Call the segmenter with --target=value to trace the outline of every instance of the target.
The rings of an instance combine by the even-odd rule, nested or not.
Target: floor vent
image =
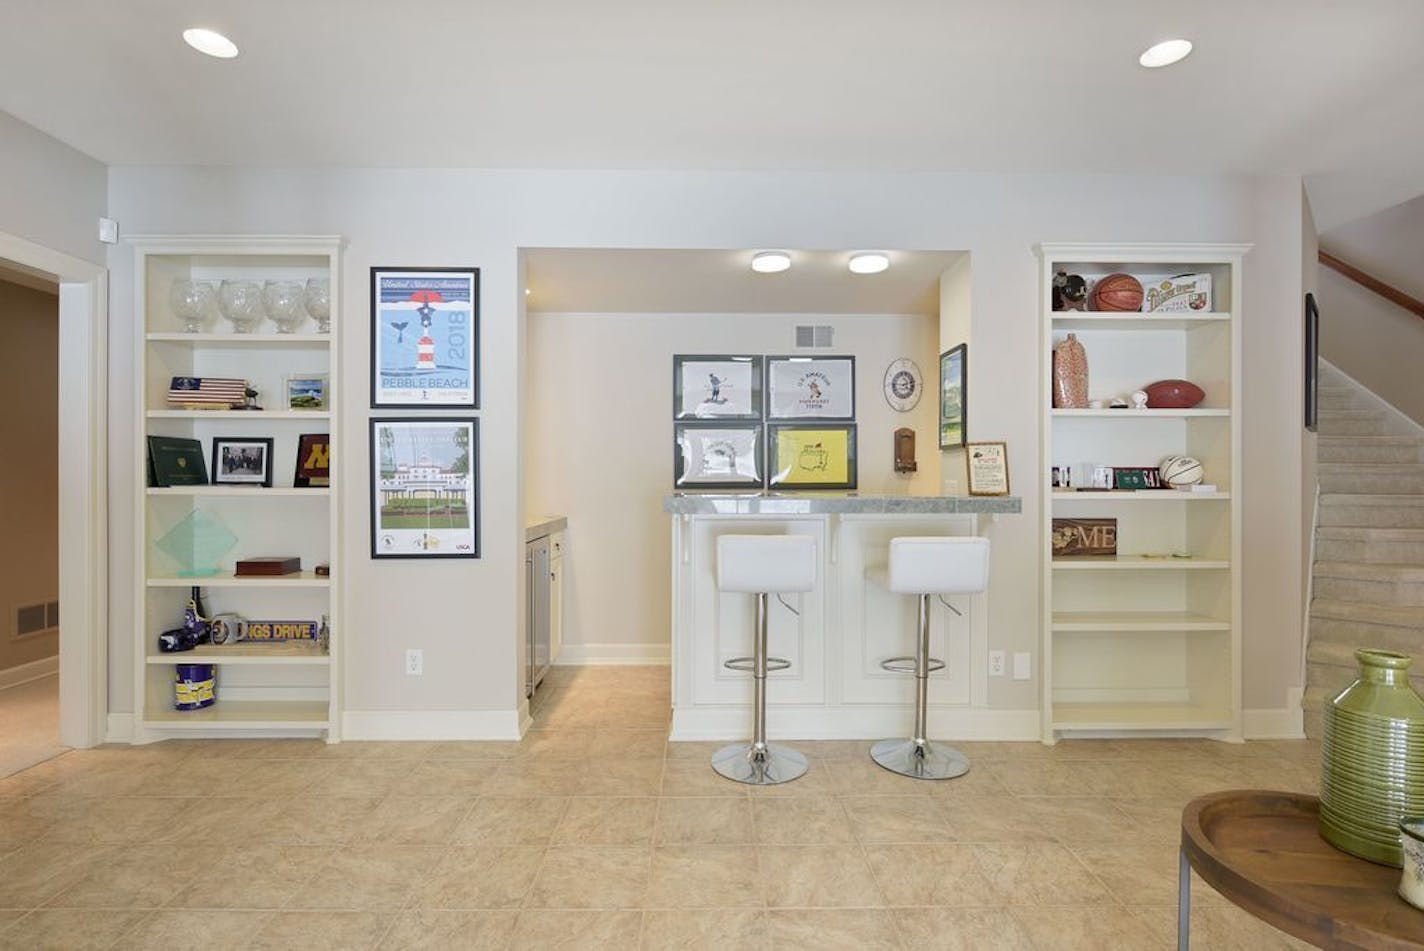
[[[833,327],[828,325],[797,325],[795,329],[795,346],[800,349],[815,348],[829,348],[833,346]]]
[[[51,602],[17,607],[15,614],[15,636],[20,637],[57,630],[59,623],[59,604],[56,600]]]

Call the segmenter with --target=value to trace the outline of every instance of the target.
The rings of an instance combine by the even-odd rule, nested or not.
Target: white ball
[[[1173,487],[1194,485],[1200,483],[1203,478],[1203,469],[1201,463],[1196,459],[1189,456],[1179,455],[1173,455],[1164,459],[1159,468],[1160,475],[1164,483]]]

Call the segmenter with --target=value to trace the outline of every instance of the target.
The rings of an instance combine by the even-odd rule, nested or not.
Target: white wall
[[[104,165],[5,113],[0,111],[0,187],[0,231],[87,261],[102,262],[105,258],[104,246],[97,239],[98,219],[107,212],[107,171]]]
[[[673,489],[672,356],[679,353],[793,353],[794,325],[811,322],[833,326],[836,347],[823,352],[855,355],[859,490],[864,493],[936,494],[939,482],[934,395],[931,391],[909,414],[893,411],[882,395],[883,372],[894,359],[910,356],[932,380],[938,336],[937,320],[927,316],[798,316],[781,314],[614,315],[532,314],[528,319],[525,502],[529,514],[563,514],[569,518],[565,579],[564,645],[572,657],[666,659],[670,640],[670,531],[660,503]],[[911,476],[893,473],[892,432],[902,425],[916,430],[918,471]]]
[[[984,441],[985,437],[970,426],[979,397],[991,398],[995,388],[995,380],[981,381],[975,361],[977,351],[970,340],[973,334],[972,281],[972,255],[965,255],[942,275],[940,283],[939,349],[942,353],[963,343],[969,343],[966,353],[965,440]],[[962,448],[941,450],[941,469],[945,492],[949,494],[967,493],[966,451]],[[939,365],[937,356],[931,372],[931,393],[935,399],[935,445],[938,446]],[[1031,491],[1024,483],[1011,484],[1010,489],[1022,495]]]
[[[1419,370],[1424,364],[1424,320],[1328,268],[1320,268],[1318,296],[1321,315],[1321,356],[1419,424],[1424,425],[1424,387],[1419,384]]]
[[[1303,590],[1309,594],[1312,563],[1315,509],[1318,480],[1316,464],[1317,438],[1315,433],[1302,430],[1301,463],[1301,521],[1303,542],[1300,560],[1300,566]],[[1310,292],[1319,295],[1318,237],[1308,195],[1303,193],[1301,213],[1302,321],[1304,317],[1304,295]],[[1308,625],[1308,603],[1302,613],[1302,642]],[[1303,362],[1304,354],[1302,346],[1301,356]],[[1302,404],[1302,422],[1304,409]]]
[[[1281,355],[1299,352],[1300,179],[1116,176],[412,170],[115,168],[110,175],[111,208],[130,232],[334,232],[347,236],[343,359],[350,389],[338,396],[345,439],[338,461],[358,477],[366,470],[367,268],[374,264],[474,264],[483,268],[483,558],[479,561],[395,566],[366,558],[368,515],[356,499],[347,511],[346,695],[349,709],[516,709],[516,638],[522,609],[521,442],[517,413],[522,394],[519,247],[873,247],[968,250],[973,255],[971,410],[975,438],[1005,439],[1025,512],[995,524],[996,584],[989,597],[992,647],[1037,653],[1039,640],[1038,439],[1038,271],[1033,245],[1041,241],[1255,241],[1245,265],[1245,707],[1280,708],[1298,678],[1300,578],[1294,553],[1300,548],[1300,361]],[[136,461],[131,456],[131,256],[113,254],[113,544],[112,657],[124,672],[129,661],[132,578],[126,568]],[[990,704],[1015,708],[1036,707],[1036,684],[995,679]],[[419,631],[428,657],[424,679],[403,676],[399,654],[407,631]],[[112,707],[124,711],[131,701],[126,674],[113,680]],[[401,594],[414,583],[426,594],[415,606]]]

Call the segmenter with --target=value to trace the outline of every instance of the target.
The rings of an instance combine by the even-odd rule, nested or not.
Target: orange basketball
[[[1096,311],[1137,312],[1141,310],[1144,297],[1142,285],[1136,278],[1124,273],[1113,273],[1102,278],[1094,285],[1091,295],[1092,309]]]

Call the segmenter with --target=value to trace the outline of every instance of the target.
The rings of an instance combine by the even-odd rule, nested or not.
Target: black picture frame
[[[762,420],[764,409],[763,356],[747,354],[679,354],[673,356],[673,416],[679,420]],[[732,364],[731,369],[744,379],[747,392],[745,412],[724,411],[726,405],[718,405],[717,385],[728,381],[715,379],[718,364]],[[708,397],[690,406],[688,396],[697,387],[691,378],[700,378],[704,372],[715,378],[707,385]],[[725,397],[721,397],[721,404],[728,402]]]
[[[748,490],[765,488],[767,478],[764,431],[761,421],[726,420],[728,421],[679,421],[674,424],[673,466],[674,474],[673,484],[676,491],[694,491],[721,489]],[[752,465],[755,474],[742,478],[719,479],[699,473],[698,458],[704,458],[709,445],[715,446],[719,436],[723,436],[721,449],[732,451],[734,467]],[[739,444],[744,451],[737,450]]]
[[[326,488],[330,486],[330,433],[304,433],[298,435],[297,448],[295,459],[293,483],[293,488]],[[326,463],[324,469],[326,476],[320,474],[323,470],[321,463],[324,459]]]
[[[1304,302],[1304,428],[1311,433],[1317,432],[1318,426],[1319,350],[1319,327],[1320,315],[1313,293],[1306,292]]]
[[[274,439],[270,437],[227,436],[212,438],[211,485],[247,485],[255,487],[271,487],[273,483],[273,457]],[[260,447],[259,457],[254,459],[253,452],[255,447]]]
[[[857,424],[832,421],[766,425],[766,477],[768,487],[790,490],[807,490],[830,489],[855,490],[858,483]],[[845,479],[805,480],[787,478],[786,474],[790,471],[791,463],[780,458],[782,433],[807,434],[806,438],[813,438],[816,432],[845,434]],[[836,460],[828,458],[825,462],[828,471],[835,471],[833,465]],[[814,444],[797,452],[814,448]]]
[[[374,417],[369,420],[370,476],[370,549],[372,559],[443,559],[480,557],[480,517],[479,418],[474,416],[404,416],[400,417]],[[457,434],[465,433],[463,445]],[[462,509],[465,524],[459,524]]]
[[[374,267],[370,268],[370,380],[372,409],[478,409],[480,405],[480,269],[476,267]],[[433,330],[435,315],[440,312],[429,295],[418,301],[419,296],[436,294],[443,288],[470,294],[467,339],[462,339],[462,329],[453,315],[446,319],[444,345],[425,331]],[[389,308],[405,305],[418,320],[382,320],[382,304],[388,308],[387,316],[394,317]],[[408,376],[414,381],[424,379],[433,384],[427,387],[389,385]],[[421,369],[425,353],[424,338],[430,338],[431,369]],[[408,290],[412,299],[401,303],[393,295]],[[415,363],[401,356],[414,346]],[[411,327],[411,323],[426,323],[426,327]]]
[[[940,449],[961,448],[967,444],[967,343],[962,343],[940,354],[938,424]]]
[[[855,418],[855,357],[851,355],[827,355],[813,356],[791,355],[770,355],[765,357],[765,378],[763,402],[765,407],[765,419],[769,421],[800,421],[853,422]],[[794,367],[806,378],[819,374],[829,383],[832,372],[844,395],[835,396],[846,412],[835,412],[832,406],[824,413],[808,411],[804,405],[801,412],[777,410],[778,386],[775,379],[777,367]],[[806,403],[814,402],[803,397],[799,402]]]

